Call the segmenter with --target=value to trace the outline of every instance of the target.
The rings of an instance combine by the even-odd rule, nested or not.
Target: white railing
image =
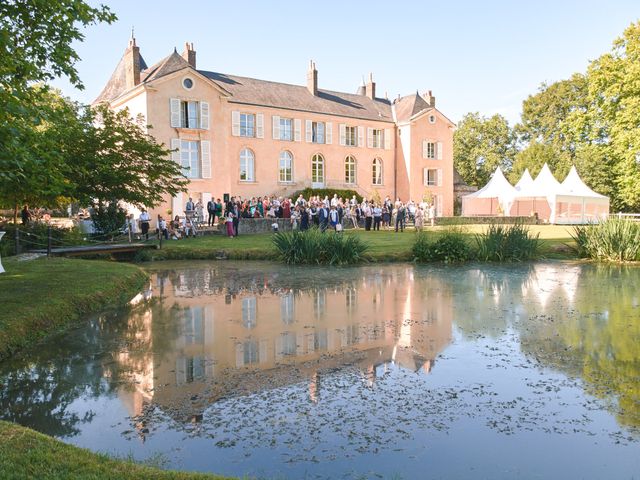
[[[621,213],[621,212],[616,215],[621,219],[624,218],[630,219],[634,221],[640,222],[640,213]]]

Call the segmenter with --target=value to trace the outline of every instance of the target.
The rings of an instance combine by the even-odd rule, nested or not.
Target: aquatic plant
[[[370,246],[358,236],[328,231],[324,233],[315,228],[305,231],[280,232],[274,235],[272,242],[277,251],[279,259],[288,264],[319,264],[340,265],[357,263],[362,261]]]
[[[614,217],[610,217],[596,225],[580,226],[575,227],[572,236],[576,244],[576,252],[582,256],[598,260],[615,262],[640,261],[640,224],[631,220]]]
[[[459,229],[452,228],[447,230],[438,238],[433,242],[429,240],[429,236],[423,232],[418,233],[412,248],[412,253],[415,260],[421,262],[426,262],[441,261],[447,263],[463,262],[469,260],[472,255],[471,247],[467,244],[464,233]]]
[[[476,253],[479,260],[486,261],[521,261],[536,258],[540,245],[539,238],[539,234],[531,235],[529,228],[521,223],[516,223],[512,225],[503,225],[493,224],[489,225],[486,231],[475,236],[477,251]]]

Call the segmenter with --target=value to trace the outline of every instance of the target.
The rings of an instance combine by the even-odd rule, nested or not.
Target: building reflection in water
[[[133,415],[139,415],[146,404],[174,406],[187,399],[198,398],[196,410],[225,396],[255,392],[300,381],[308,382],[309,401],[317,402],[322,400],[322,375],[348,365],[355,366],[360,370],[363,381],[372,387],[391,363],[412,371],[430,372],[438,353],[451,341],[453,308],[452,288],[436,276],[415,278],[412,267],[388,269],[360,269],[343,281],[325,285],[315,280],[299,285],[283,285],[278,273],[258,273],[237,277],[220,278],[214,269],[158,273],[153,280],[154,305],[131,316],[130,322],[145,322],[141,334],[148,336],[149,347],[147,356],[136,355],[134,390],[120,393]],[[152,343],[158,339],[153,331],[162,326],[162,352]],[[123,353],[118,360],[124,364],[133,360]],[[168,322],[177,325],[176,329],[167,328]],[[202,411],[189,414],[189,419]],[[166,337],[173,330],[173,338]]]

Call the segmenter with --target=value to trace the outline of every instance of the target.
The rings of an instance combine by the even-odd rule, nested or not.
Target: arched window
[[[312,157],[312,184],[324,184],[325,178],[324,158],[319,154],[317,154]]]
[[[241,151],[240,156],[240,181],[255,181],[254,171],[255,173],[255,160],[254,153],[246,148]]]
[[[345,184],[356,184],[356,159],[350,155],[345,158]]]
[[[279,162],[279,182],[293,182],[292,173],[293,157],[291,153],[287,151],[283,151],[280,155]]]
[[[381,158],[374,158],[372,165],[372,185],[383,185],[383,172],[382,168],[383,166]]]

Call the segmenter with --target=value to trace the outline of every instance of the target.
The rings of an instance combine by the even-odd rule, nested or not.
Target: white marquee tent
[[[539,219],[546,221],[550,221],[553,216],[554,204],[554,197],[561,187],[560,183],[554,177],[546,162],[535,180],[529,182],[525,177],[526,172],[518,183],[523,182],[523,186],[519,191],[515,191],[508,211],[510,216],[529,216],[533,213],[537,214]]]
[[[574,166],[571,169],[554,198],[554,217],[550,221],[557,224],[582,224],[596,222],[607,217],[609,212],[609,198],[595,192],[584,183],[579,176]]]
[[[482,189],[462,197],[462,216],[496,216],[506,212],[510,201],[514,193],[514,188],[507,180],[499,167],[498,167],[487,184]]]

